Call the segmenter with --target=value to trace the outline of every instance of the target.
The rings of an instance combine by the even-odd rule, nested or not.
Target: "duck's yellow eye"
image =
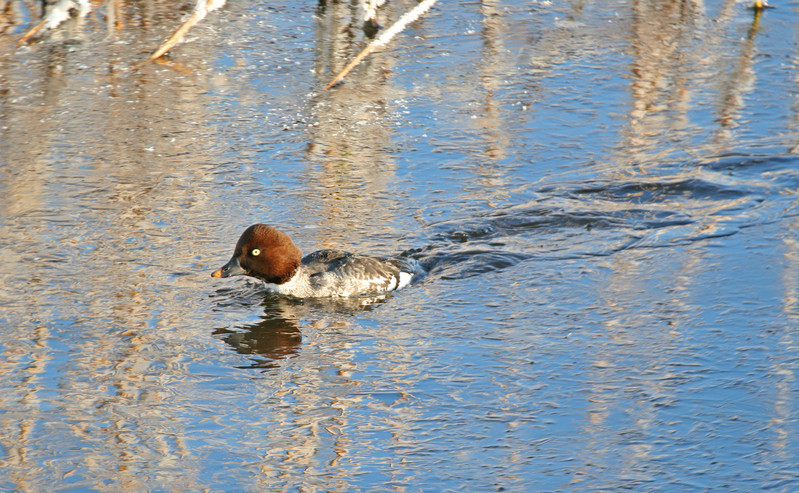
[[[251,251],[251,253],[253,256],[257,256],[260,255],[261,251],[260,250],[256,248]]]

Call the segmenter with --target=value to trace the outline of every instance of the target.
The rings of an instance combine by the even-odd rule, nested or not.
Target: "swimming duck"
[[[224,278],[239,275],[246,275],[262,280],[268,290],[281,294],[298,298],[362,296],[379,294],[397,290],[409,284],[414,277],[421,273],[418,263],[410,259],[373,257],[331,249],[320,250],[304,256],[288,235],[266,224],[256,224],[247,228],[238,240],[232,258],[222,267],[212,273],[212,277]]]

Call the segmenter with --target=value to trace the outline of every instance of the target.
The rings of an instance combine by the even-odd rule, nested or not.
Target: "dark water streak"
[[[560,184],[556,187],[543,187],[535,192],[540,198],[524,205],[495,209],[475,217],[458,217],[426,225],[430,244],[410,251],[405,254],[419,260],[430,274],[450,278],[468,277],[507,268],[528,260],[549,261],[611,255],[624,250],[647,248],[668,248],[733,235],[745,228],[779,221],[797,216],[797,203],[785,204],[780,195],[799,186],[796,175],[792,169],[795,158],[775,159],[750,156],[720,159],[709,163],[685,163],[682,167],[686,172],[677,176],[649,177],[644,181],[625,180]],[[735,174],[760,175],[756,178],[735,179]],[[697,177],[690,169],[703,169]]]

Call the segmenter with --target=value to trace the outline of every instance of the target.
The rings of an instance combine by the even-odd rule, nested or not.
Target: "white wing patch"
[[[399,276],[399,281],[397,286],[396,289],[400,289],[403,288],[408,285],[411,281],[413,277],[413,274],[411,273],[400,271]]]

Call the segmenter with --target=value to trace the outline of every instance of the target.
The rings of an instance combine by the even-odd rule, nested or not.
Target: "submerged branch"
[[[227,0],[198,0],[191,15],[180,28],[148,58],[147,61],[151,61],[160,57],[170,49],[181,41],[187,32],[204,18],[209,13],[223,6]]]
[[[424,0],[409,12],[405,14],[395,23],[373,41],[352,60],[325,88],[329,89],[337,84],[356,66],[367,56],[373,52],[386,46],[395,35],[404,30],[407,25],[415,21],[423,14],[432,7],[437,0]]]
[[[363,21],[365,25],[372,25],[377,28],[377,9],[383,5],[386,0],[362,0],[360,4],[363,11]]]
[[[88,14],[90,7],[89,0],[60,0],[49,8],[45,16],[41,22],[31,29],[18,41],[17,46],[21,46],[43,29],[46,30],[55,28],[71,17],[73,10],[77,10],[79,16],[83,17]]]

